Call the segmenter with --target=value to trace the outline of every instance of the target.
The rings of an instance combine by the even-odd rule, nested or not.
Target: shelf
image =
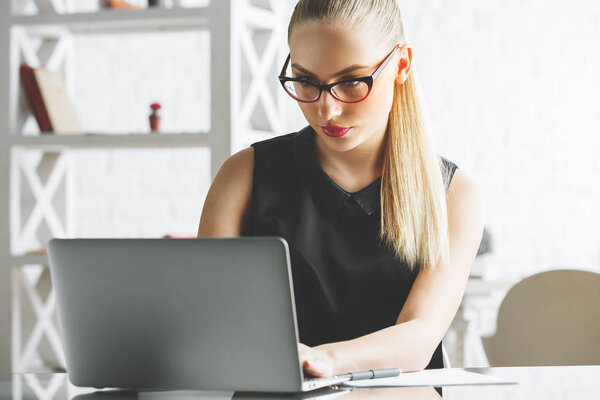
[[[135,30],[160,29],[174,30],[181,29],[208,29],[209,19],[209,11],[207,7],[197,8],[151,9],[131,10],[100,10],[96,12],[64,14],[44,14],[11,16],[11,26],[19,26],[31,28],[59,26],[63,26],[74,32],[102,32]]]
[[[97,134],[65,135],[43,134],[39,136],[12,136],[10,144],[15,147],[30,149],[56,150],[83,149],[106,148],[175,148],[198,147],[205,147],[209,146],[210,140],[210,133],[168,133],[152,134],[148,133],[140,134],[135,134]]]
[[[11,266],[34,265],[47,265],[48,263],[47,255],[30,254],[32,255],[28,255],[14,256],[11,259]]]

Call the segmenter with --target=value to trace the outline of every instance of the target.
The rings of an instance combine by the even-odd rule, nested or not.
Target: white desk
[[[334,397],[352,400],[359,398],[363,400],[388,399],[441,399],[433,387],[392,388],[378,389],[373,388],[341,393],[335,396],[329,395],[318,396],[316,392],[300,395],[255,394],[245,395],[232,392],[184,391],[143,392],[125,391],[96,391],[91,388],[76,388],[69,383],[65,374],[33,374],[19,375],[15,374],[10,381],[0,382],[0,399],[13,400],[190,400],[206,400],[255,399],[287,400],[312,398],[322,400],[328,400]],[[519,383],[515,385],[449,386],[442,386],[443,398],[447,400],[525,400],[588,400],[598,397],[598,382],[600,382],[600,366],[575,366],[571,367],[516,367],[494,368],[466,368],[467,371],[502,377]]]

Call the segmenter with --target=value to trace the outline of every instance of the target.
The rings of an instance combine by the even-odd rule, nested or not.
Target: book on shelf
[[[23,89],[31,110],[35,117],[39,127],[42,132],[50,132],[52,129],[47,112],[44,106],[40,91],[34,76],[34,69],[24,63],[20,67],[20,78]]]
[[[58,134],[81,134],[81,129],[76,114],[65,88],[64,82],[60,73],[42,68],[33,68],[23,63],[20,68],[20,78],[26,97],[40,129],[43,133],[48,132],[52,132]]]

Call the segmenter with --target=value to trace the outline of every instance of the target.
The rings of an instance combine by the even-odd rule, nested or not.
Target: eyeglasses
[[[394,48],[387,56],[386,58],[373,73],[371,76],[360,77],[340,81],[326,85],[322,85],[315,83],[313,78],[305,77],[292,78],[284,76],[290,60],[289,54],[278,78],[284,89],[292,98],[300,102],[308,103],[317,101],[320,97],[323,90],[327,90],[335,99],[345,103],[356,103],[362,101],[369,95],[374,81],[383,70],[400,46],[398,43]]]

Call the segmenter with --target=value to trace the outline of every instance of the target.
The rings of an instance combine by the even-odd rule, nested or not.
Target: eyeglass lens
[[[349,102],[361,100],[368,94],[369,90],[368,83],[361,81],[348,81],[338,83],[331,88],[332,95],[339,100]],[[284,85],[287,92],[293,97],[302,101],[311,101],[317,99],[319,96],[319,89],[315,86],[309,83],[294,81],[287,81]]]

